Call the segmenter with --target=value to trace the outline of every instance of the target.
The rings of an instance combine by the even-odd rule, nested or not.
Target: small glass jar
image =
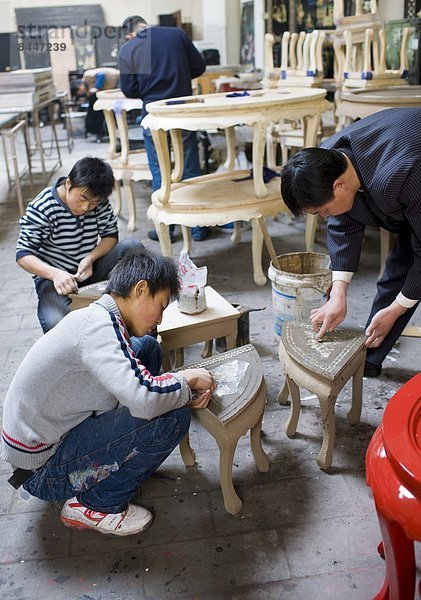
[[[192,288],[182,289],[178,301],[178,307],[180,312],[188,314],[196,314],[204,311],[207,307],[205,291],[205,287],[196,287]]]

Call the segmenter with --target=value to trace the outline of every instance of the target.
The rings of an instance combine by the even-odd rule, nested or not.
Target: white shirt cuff
[[[396,301],[402,306],[406,308],[411,308],[417,304],[418,300],[416,300],[410,299],[406,297],[401,293],[400,292],[396,298]]]
[[[344,281],[350,283],[354,274],[353,272],[339,271],[332,271],[332,282],[337,281]]]

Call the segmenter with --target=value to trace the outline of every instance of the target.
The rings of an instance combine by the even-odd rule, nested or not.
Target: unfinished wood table
[[[240,437],[250,431],[251,447],[259,472],[269,471],[269,461],[261,445],[261,427],[266,400],[266,387],[260,358],[255,348],[249,344],[189,366],[187,368],[202,367],[210,371],[217,383],[217,387],[207,408],[192,410],[192,415],[216,440],[220,453],[219,467],[221,488],[224,500],[225,511],[235,516],[241,509],[242,503],[234,488],[232,477],[232,467],[237,444]],[[194,465],[195,457],[187,435],[180,444],[180,452],[184,462],[188,466]]]
[[[235,348],[237,333],[237,324],[240,314],[232,305],[210,286],[206,286],[205,290],[207,307],[203,312],[196,314],[187,314],[179,312],[177,300],[173,302],[164,310],[162,322],[157,328],[161,339],[161,346],[163,353],[163,367],[164,371],[183,365],[184,361],[184,348],[190,345],[215,339],[219,337],[226,337],[228,350]],[[206,354],[212,349],[208,344]]]
[[[254,278],[257,285],[265,285],[266,279],[261,263],[263,239],[257,220],[259,216],[273,216],[287,210],[280,195],[280,181],[275,177],[267,186],[263,180],[263,166],[266,132],[269,123],[287,119],[302,119],[304,124],[304,146],[315,146],[321,115],[328,107],[325,97],[327,91],[319,89],[290,88],[285,90],[252,91],[247,96],[222,93],[157,101],[147,104],[148,114],[142,122],[143,126],[150,128],[157,152],[162,178],[161,188],[152,194],[152,204],[148,210],[148,217],[153,220],[164,256],[172,256],[172,251],[169,234],[169,224],[179,224],[183,227],[184,243],[183,252],[191,252],[191,240],[187,227],[222,225],[232,221],[252,221],[252,247]],[[212,174],[181,181],[183,170],[183,148],[181,134],[182,129],[194,131],[208,128],[220,128],[226,130],[227,144],[227,158],[225,165],[228,172]],[[235,160],[235,140],[234,127],[241,124],[251,126],[253,130],[253,177],[248,179],[250,171],[233,171]],[[167,141],[167,131],[176,131],[173,137],[175,166],[171,177],[170,156]]]
[[[291,412],[285,427],[286,435],[291,438],[296,432],[301,407],[300,398],[300,386],[318,397],[323,421],[323,442],[317,458],[317,463],[321,469],[327,469],[331,466],[335,439],[335,405],[338,394],[351,377],[353,378],[352,403],[346,419],[352,424],[358,424],[361,415],[363,374],[366,354],[365,342],[366,338],[365,334],[350,330],[336,330],[327,334],[319,342],[310,325],[294,321],[286,321],[283,326],[279,348],[279,357],[285,373],[285,384],[279,395],[279,403],[287,404],[288,395],[291,395]]]
[[[404,85],[400,86],[393,86],[376,89],[358,89],[351,91],[342,92],[340,101],[335,112],[337,117],[344,117],[349,120],[354,120],[358,118],[363,118],[377,112],[390,108],[421,107],[421,86]]]

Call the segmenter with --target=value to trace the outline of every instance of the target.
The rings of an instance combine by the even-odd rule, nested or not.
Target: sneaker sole
[[[104,535],[113,535],[118,537],[131,535],[135,535],[144,531],[150,527],[153,521],[153,517],[139,530],[127,533],[115,531],[111,532],[105,532],[98,528],[94,526],[90,526],[79,521],[64,517],[60,514],[60,518],[63,524],[67,527],[76,529],[81,530],[90,530],[95,531]]]

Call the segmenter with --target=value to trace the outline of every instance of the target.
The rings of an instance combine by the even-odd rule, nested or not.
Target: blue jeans
[[[37,313],[44,334],[51,329],[65,316],[70,312],[71,299],[67,296],[58,294],[52,281],[39,277],[35,277],[34,281],[36,290],[38,297],[38,306]],[[119,242],[104,256],[95,261],[93,268],[93,275],[88,279],[84,281],[81,285],[87,285],[107,279],[111,270],[122,256],[132,249],[139,248],[143,248],[143,244],[133,239],[126,239]]]
[[[93,414],[69,432],[57,449],[56,453],[25,482],[23,486],[31,495],[51,502],[62,502],[74,496],[84,505],[94,510],[109,513],[117,513],[125,510],[144,480],[151,476],[179,443],[188,430],[190,422],[190,407],[185,407],[174,410],[150,420],[133,417],[127,408],[119,406],[115,409],[98,415]],[[134,339],[132,344],[140,361],[154,375],[159,373],[161,352],[158,342],[149,336]]]

